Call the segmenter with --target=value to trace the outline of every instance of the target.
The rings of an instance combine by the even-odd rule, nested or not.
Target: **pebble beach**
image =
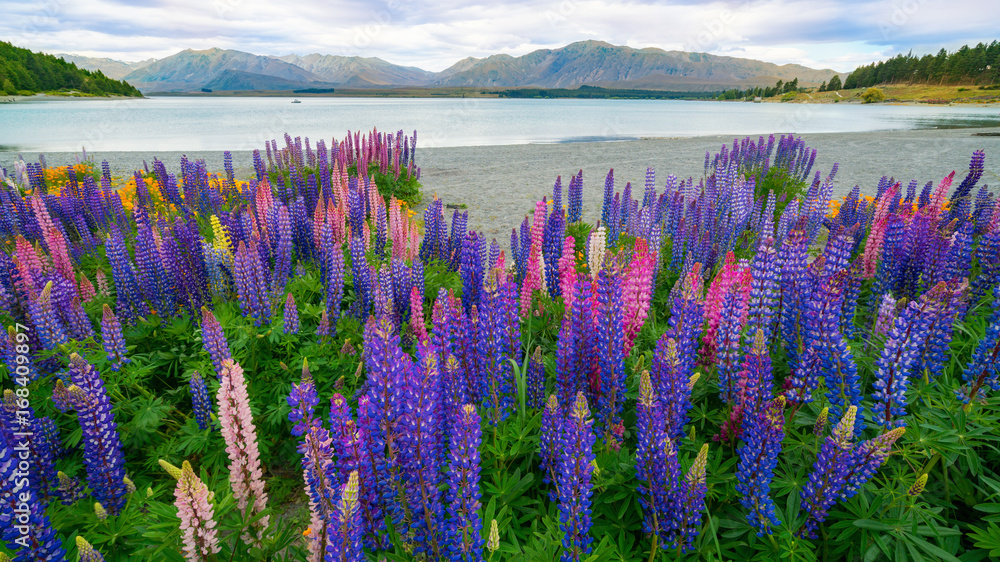
[[[698,179],[704,174],[705,152],[717,152],[723,144],[732,144],[734,136],[721,135],[680,138],[648,138],[627,141],[432,148],[419,148],[417,154],[426,205],[435,195],[451,206],[469,211],[469,226],[503,242],[540,197],[550,193],[557,175],[568,181],[569,176],[583,169],[584,185],[584,219],[594,221],[600,212],[605,177],[613,167],[616,185],[623,186],[625,181],[642,186],[647,166],[656,170],[658,187],[664,185],[667,174]],[[974,150],[987,150],[986,169],[982,183],[996,185],[1000,180],[1000,128],[961,128],[847,133],[801,134],[808,146],[819,151],[814,168],[825,176],[834,163],[839,163],[834,194],[841,197],[857,185],[870,194],[883,174],[901,181],[935,182],[954,169],[959,180],[964,174]],[[96,152],[87,154],[96,161],[107,160],[115,176],[125,176],[155,157],[164,161],[170,171],[177,172],[182,152]],[[251,151],[233,152],[237,178],[244,179],[253,176]],[[210,171],[223,170],[223,152],[188,152],[190,159],[204,159]],[[47,164],[54,166],[76,161],[73,153],[47,153]],[[0,150],[0,165],[11,168],[19,153]],[[25,159],[37,159],[37,153],[23,153]]]

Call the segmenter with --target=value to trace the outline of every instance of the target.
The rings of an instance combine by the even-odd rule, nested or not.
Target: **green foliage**
[[[73,90],[92,95],[116,95],[141,97],[141,93],[134,87],[123,81],[110,79],[100,71],[90,71],[77,68],[75,64],[54,56],[16,47],[6,42],[0,42],[0,84],[5,95],[65,90]]]
[[[881,102],[885,100],[885,96],[884,92],[880,89],[873,87],[866,90],[861,96],[864,103],[876,103]]]
[[[994,84],[1000,82],[1000,42],[994,40],[989,44],[979,43],[973,47],[966,45],[951,53],[942,48],[936,55],[929,54],[919,57],[909,53],[905,55],[900,54],[886,60],[859,67],[849,75],[844,84],[845,89],[861,88],[884,84],[906,83],[911,84],[954,84],[959,83],[970,84]]]

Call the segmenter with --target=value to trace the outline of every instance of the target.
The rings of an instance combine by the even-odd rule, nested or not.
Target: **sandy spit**
[[[421,167],[426,203],[435,194],[449,204],[467,206],[470,226],[506,245],[511,231],[533,207],[534,202],[550,192],[557,175],[564,178],[583,169],[585,219],[593,221],[600,213],[604,179],[609,169],[614,168],[617,188],[623,188],[627,181],[642,187],[647,166],[655,169],[658,186],[662,187],[668,174],[699,179],[703,174],[706,151],[717,152],[723,143],[732,144],[733,136],[708,136],[685,138],[655,138],[630,141],[436,148],[417,148],[417,163]],[[955,169],[958,180],[964,177],[973,150],[985,149],[987,154],[984,182],[994,186],[1000,183],[1000,129],[944,129],[849,133],[801,134],[808,146],[819,150],[814,169],[826,175],[834,163],[840,163],[834,193],[841,196],[857,185],[870,194],[883,174],[903,181],[936,182]],[[97,161],[108,160],[115,176],[125,175],[158,156],[172,172],[178,171],[181,153],[106,152],[89,154]],[[238,178],[247,178],[253,175],[251,152],[233,153]],[[223,170],[222,152],[189,152],[190,159],[204,159],[211,171]],[[48,165],[60,165],[75,161],[72,153],[51,153],[46,155]],[[0,166],[10,168],[18,153],[0,152]],[[36,159],[38,154],[23,154],[26,159]]]

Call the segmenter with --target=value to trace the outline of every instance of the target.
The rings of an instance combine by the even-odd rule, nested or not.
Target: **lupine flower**
[[[545,367],[541,357],[541,347],[537,346],[529,361],[526,375],[527,395],[527,408],[539,409],[544,407],[545,395]]]
[[[910,497],[916,497],[920,495],[924,490],[926,486],[928,479],[928,474],[924,473],[919,476],[918,477],[907,491],[907,495]]]
[[[640,373],[639,398],[636,408],[636,431],[637,435],[636,452],[636,475],[638,480],[639,502],[643,509],[643,531],[656,535],[660,541],[666,543],[672,539],[671,533],[676,524],[676,509],[672,497],[680,472],[679,466],[669,461],[677,457],[670,458],[668,448],[669,441],[664,432],[664,419],[661,405],[654,392],[648,370]]]
[[[223,361],[220,388],[217,394],[221,431],[226,443],[226,448],[229,459],[230,484],[239,509],[244,512],[259,513],[267,507],[267,496],[264,487],[258,449],[256,431],[252,418],[247,389],[242,367],[231,360]],[[268,516],[264,516],[255,525],[259,530],[268,527]]]
[[[625,356],[624,345],[622,290],[619,276],[603,267],[596,278],[596,296],[599,303],[594,317],[597,324],[597,349],[599,362],[601,391],[598,403],[598,419],[606,430],[606,436],[610,438],[611,428],[620,423],[625,401],[626,387],[624,361]]]
[[[774,503],[769,494],[784,434],[784,421],[783,410],[785,403],[784,397],[780,396],[745,415],[743,436],[744,442],[738,450],[740,460],[737,472],[737,490],[742,496],[740,501],[744,508],[748,510],[747,517],[749,524],[756,528],[758,537],[771,532],[771,527],[782,524],[776,517]]]
[[[499,549],[499,537],[498,524],[496,519],[492,519],[491,524],[490,531],[486,547],[492,555],[495,551]]]
[[[234,277],[241,310],[245,316],[253,317],[257,326],[264,326],[270,319],[270,302],[266,276],[261,260],[257,242],[251,240],[249,245],[241,241],[234,260]]]
[[[591,552],[592,538],[589,534],[591,525],[591,496],[593,492],[591,478],[593,473],[595,456],[593,452],[595,437],[592,427],[593,422],[584,394],[579,392],[565,420],[564,432],[561,438],[561,448],[557,478],[559,494],[560,528],[563,532],[563,544],[564,550],[560,560],[577,562]]]
[[[233,359],[221,325],[211,311],[204,307],[202,309],[202,339],[205,350],[208,352],[217,375],[221,377],[224,361]]]
[[[907,402],[905,395],[914,364],[918,356],[920,347],[924,344],[929,326],[938,305],[933,291],[928,291],[917,301],[911,301],[897,318],[876,366],[877,370],[873,393],[874,405],[874,422],[888,429],[905,425],[905,421],[899,417],[905,415]]]
[[[288,293],[287,296],[284,307],[284,324],[283,329],[285,334],[297,334],[299,329],[299,317],[297,307],[292,293]]]
[[[802,509],[807,511],[807,519],[799,533],[802,536],[814,537],[817,526],[826,518],[828,510],[837,500],[845,483],[846,475],[850,468],[854,448],[853,439],[857,408],[850,405],[831,435],[827,437],[819,452],[808,481],[801,491],[802,500],[801,505]]]
[[[641,239],[636,241],[634,253],[628,269],[624,277],[622,298],[624,303],[624,354],[628,356],[641,329],[645,322],[649,309],[653,287],[653,275],[654,260],[645,241]]]
[[[555,483],[557,471],[559,466],[560,441],[563,431],[564,422],[561,408],[556,394],[551,394],[548,399],[542,417],[539,442],[540,466],[543,483]],[[550,499],[554,499],[557,495],[555,490],[550,490]]]
[[[681,550],[685,552],[692,548],[693,542],[697,536],[701,525],[702,517],[705,507],[704,499],[707,492],[706,477],[709,445],[707,443],[702,445],[696,458],[685,477],[683,493],[679,501],[681,508],[678,536],[678,540]]]
[[[363,529],[360,515],[359,498],[359,483],[358,470],[351,472],[347,481],[342,487],[340,500],[337,502],[335,519],[330,523],[328,534],[330,539],[326,550],[327,559],[336,562],[361,562],[365,561],[361,538]]]
[[[79,556],[79,562],[104,562],[105,560],[103,556],[85,539],[81,536],[77,535],[76,539],[76,543]]]
[[[984,338],[978,344],[971,360],[963,372],[963,379],[968,386],[967,390],[958,393],[960,398],[967,403],[976,399],[986,386],[995,392],[1000,390],[1000,284],[994,290],[994,296],[993,309]]]
[[[321,312],[321,317],[316,330],[316,334],[321,342],[326,338],[331,336],[331,324],[329,316],[326,309]]]
[[[45,349],[53,349],[59,345],[66,343],[68,340],[61,322],[57,317],[51,301],[52,285],[51,281],[45,285],[38,298],[29,303],[28,309],[37,333]]]
[[[127,350],[123,334],[121,325],[114,313],[106,303],[103,307],[103,314],[101,325],[102,344],[107,355],[107,359],[112,365],[112,370],[118,371],[125,364],[131,361],[127,356]]]
[[[9,549],[16,551],[16,560],[26,560],[53,561],[64,560],[66,555],[58,535],[45,514],[45,505],[28,483],[28,475],[19,469],[19,457],[24,448],[20,441],[24,440],[14,435],[18,428],[17,412],[4,403],[0,428],[0,492],[0,534]],[[18,526],[27,527],[27,533],[22,533]]]
[[[205,381],[198,371],[194,371],[191,375],[189,385],[192,398],[192,405],[195,419],[199,429],[204,430],[208,429],[211,423],[212,407],[211,402]]]
[[[63,393],[69,399],[60,406],[75,409],[83,433],[84,455],[84,464],[87,470],[87,480],[94,496],[112,514],[117,515],[125,505],[126,488],[124,482],[125,473],[122,446],[110,400],[107,395],[104,382],[97,370],[77,354],[71,354],[69,377],[73,384],[66,390],[61,380],[57,380],[55,394]]]
[[[679,355],[677,342],[665,333],[657,343],[656,351],[654,353],[650,371],[653,387],[663,409],[666,437],[675,440],[685,435],[683,429],[687,422],[691,406],[690,391],[688,387],[690,366],[684,365]]]
[[[220,551],[212,503],[214,495],[194,471],[190,463],[185,460],[180,469],[161,459],[159,463],[161,467],[177,480],[174,495],[183,538],[185,556],[188,561],[195,562],[206,561]]]
[[[479,513],[481,494],[479,487],[480,461],[479,447],[481,440],[480,418],[474,406],[466,403],[456,414],[456,421],[452,426],[448,473],[448,523],[444,532],[448,559],[454,562],[466,562],[481,561],[483,545],[482,532],[482,521]]]

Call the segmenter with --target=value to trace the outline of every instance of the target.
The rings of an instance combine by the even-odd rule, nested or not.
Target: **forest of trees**
[[[784,82],[780,79],[773,87],[764,87],[760,86],[745,90],[735,89],[727,90],[718,95],[717,99],[722,100],[752,99],[756,97],[765,98],[784,93],[794,92],[799,90],[798,81],[798,77],[788,82]]]
[[[7,42],[0,41],[0,94],[7,95],[65,90],[73,90],[92,95],[113,95],[138,96],[142,95],[136,88],[125,82],[108,78],[102,72],[85,70],[54,56],[16,47]]]
[[[859,67],[844,81],[844,88],[848,89],[868,87],[887,84],[955,84],[988,85],[1000,83],[1000,42],[994,41],[988,45],[980,43],[973,47],[965,46],[950,54],[943,48],[935,55],[916,56],[911,53],[904,55],[898,55],[887,60]]]

